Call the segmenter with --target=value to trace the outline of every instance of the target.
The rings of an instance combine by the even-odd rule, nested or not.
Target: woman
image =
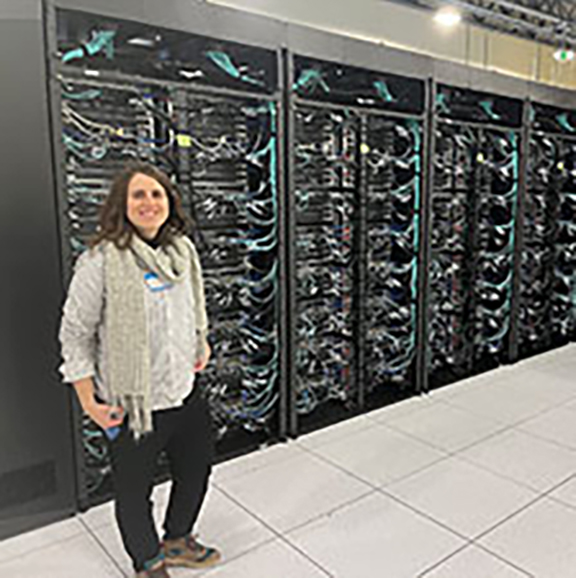
[[[64,363],[61,368],[65,381],[73,384],[85,413],[106,432],[109,442],[115,497],[115,512],[124,545],[139,578],[166,578],[168,566],[207,567],[220,561],[219,551],[196,542],[191,533],[206,493],[214,453],[208,405],[194,386],[194,373],[203,370],[210,356],[201,270],[195,246],[186,236],[187,222],[174,186],[163,172],[145,162],[127,166],[114,180],[100,216],[100,230],[88,250],[78,259],[65,304],[60,333]],[[161,544],[155,528],[150,500],[156,463],[162,450],[166,452],[173,482],[164,524],[164,536]]]

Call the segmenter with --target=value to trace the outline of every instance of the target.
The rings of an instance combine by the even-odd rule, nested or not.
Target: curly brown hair
[[[190,234],[193,225],[192,221],[184,212],[182,207],[181,198],[176,186],[170,179],[167,174],[158,168],[148,163],[140,161],[134,161],[127,164],[114,178],[111,184],[109,193],[100,211],[99,220],[100,231],[88,242],[91,248],[106,240],[112,242],[120,249],[126,249],[137,231],[127,217],[127,203],[128,187],[131,180],[136,174],[143,174],[156,180],[166,191],[169,202],[169,215],[158,234],[157,239],[161,246],[168,245],[174,236]]]

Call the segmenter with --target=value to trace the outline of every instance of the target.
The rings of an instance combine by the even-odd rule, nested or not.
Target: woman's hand
[[[203,349],[203,354],[196,362],[194,366],[194,372],[199,372],[203,370],[207,365],[209,361],[211,354],[211,349],[209,343],[205,341]]]
[[[123,408],[99,403],[95,401],[85,406],[84,410],[91,419],[100,427],[105,430],[115,427],[119,427],[122,423],[124,419],[124,412]]]

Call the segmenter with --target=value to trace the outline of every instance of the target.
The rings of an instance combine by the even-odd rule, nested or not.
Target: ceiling
[[[535,40],[557,46],[570,46],[576,48],[576,0],[393,0],[400,3],[431,10],[435,10],[443,6],[452,6],[461,10],[464,19],[471,23],[514,35],[520,37]]]

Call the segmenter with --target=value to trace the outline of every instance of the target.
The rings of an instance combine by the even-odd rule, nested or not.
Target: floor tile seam
[[[382,494],[386,497],[389,498],[398,504],[430,522],[462,540],[468,544],[473,544],[473,539],[461,533],[457,530],[449,526],[445,523],[435,518],[430,514],[416,507],[412,504],[395,495],[390,493],[384,488],[378,488],[376,491]]]
[[[347,469],[314,450],[307,448],[303,448],[303,451],[309,454],[313,457],[337,470],[342,473],[349,477],[353,478],[354,480],[359,482],[371,489],[376,489],[377,485],[374,484],[359,476],[353,472]]]
[[[335,512],[358,501],[360,501],[376,493],[375,489],[370,491],[344,503],[335,508],[329,510],[302,523],[283,530],[278,530],[255,513],[250,510],[233,496],[229,494],[224,490],[221,490],[224,495],[271,532],[275,536],[266,542],[273,542],[279,539],[288,545],[300,554],[330,578],[335,578],[331,573],[322,566],[319,562],[312,558],[309,554],[302,550],[288,538],[288,534],[301,529],[323,518],[331,515]],[[264,544],[261,544],[249,551],[253,551]],[[249,552],[247,551],[242,554],[242,557]]]
[[[515,428],[520,432],[535,438],[539,440],[548,442],[560,447],[564,449],[570,450],[572,452],[576,452],[576,445],[570,446],[562,442],[557,439],[553,439],[537,433],[526,429],[522,429],[522,427]]]
[[[318,453],[315,449],[305,448],[304,450],[316,458],[337,470],[342,473],[367,486],[374,490],[378,487],[374,484],[359,476],[352,471],[345,468],[339,464],[331,460],[322,454]]]
[[[120,564],[112,554],[106,547],[94,531],[92,531],[82,520],[81,522],[84,526],[87,533],[97,546],[112,563],[115,568],[119,571],[122,576],[129,577],[124,571]]]
[[[390,430],[394,434],[402,436],[418,442],[443,454],[447,456],[451,456],[454,452],[453,450],[449,450],[434,444],[416,435],[401,429],[390,424],[390,425],[383,423],[378,423],[377,425],[382,428]]]
[[[401,504],[428,519],[447,530],[471,543],[475,543],[489,533],[493,531],[498,527],[521,513],[540,501],[545,499],[547,495],[541,494],[536,494],[534,498],[523,505],[513,512],[507,515],[496,523],[479,533],[472,536],[466,536],[450,526],[446,523],[433,517],[433,515],[428,513],[400,497],[388,492],[386,488],[379,488],[379,491]]]
[[[494,524],[488,528],[487,528],[478,534],[474,535],[471,539],[472,543],[477,544],[488,535],[500,527],[523,513],[538,503],[546,499],[546,494],[538,494],[535,498],[529,501]]]
[[[500,554],[492,550],[488,547],[480,543],[474,542],[473,546],[482,550],[488,554],[507,564],[527,576],[527,578],[541,578],[531,573],[526,569],[519,566],[515,563],[505,558]]]
[[[552,484],[549,488],[544,489],[529,485],[517,479],[505,474],[498,470],[472,460],[464,456],[454,455],[453,457],[458,460],[465,462],[470,465],[477,467],[502,479],[513,483],[524,489],[527,489],[540,495],[546,495],[550,491],[554,491],[558,483],[556,482]],[[571,478],[576,477],[576,465],[573,473],[562,479],[561,485],[563,484]]]
[[[312,447],[308,447],[304,444],[305,440],[301,440],[298,438],[296,438],[295,442],[301,450],[307,451],[312,450],[332,444],[343,440],[348,436],[352,437],[374,428],[379,425],[377,421],[371,419],[364,429],[362,428],[351,432],[345,433],[330,440],[316,444]]]
[[[557,505],[559,505],[570,509],[576,511],[576,505],[570,503],[566,501],[563,501],[562,499],[549,494],[546,494],[544,497],[551,501],[552,501]]]
[[[477,417],[503,424],[506,422],[501,418],[495,418],[487,413],[478,411],[474,408],[465,407],[457,404],[447,403],[447,404],[454,408],[467,412]],[[508,425],[516,425],[522,422],[533,419],[542,415],[542,414],[557,408],[559,406],[553,406],[540,409],[537,412],[528,414],[520,418],[513,418],[511,423],[509,419],[505,420]]]
[[[252,512],[236,499],[222,488],[216,487],[215,489],[234,503],[247,514],[271,532],[274,535],[254,544],[245,550],[234,556],[225,558],[219,567],[226,565],[260,548],[277,540],[277,539],[283,535],[277,530],[264,521],[257,515]],[[100,529],[115,526],[113,521],[100,526]],[[106,552],[109,557],[112,556],[106,549],[104,545],[97,540],[99,544]],[[125,575],[121,568],[116,562],[115,558],[113,558],[116,566],[119,567],[120,571]],[[212,570],[207,570],[198,576],[199,578]],[[95,532],[92,529],[92,534]]]
[[[448,448],[442,447],[431,442],[410,432],[408,432],[399,428],[395,427],[392,425],[387,426],[395,432],[400,433],[413,439],[425,444],[434,449],[442,452],[451,456],[457,455],[459,453],[468,449],[473,446],[514,427],[513,425],[502,425],[502,427],[463,446],[449,450]]]
[[[340,509],[347,507],[370,496],[376,492],[377,488],[369,488],[367,491],[349,500],[347,500],[305,521],[285,529],[278,529],[262,518],[257,513],[253,512],[234,496],[224,490],[221,490],[225,495],[229,499],[253,518],[277,536],[281,536],[300,529],[324,517],[330,516]]]
[[[555,492],[563,486],[567,484],[571,481],[575,479],[576,479],[576,473],[569,476],[540,495],[544,498],[553,499],[550,495],[551,494]],[[576,508],[576,506],[573,507]]]
[[[220,482],[225,482],[231,480],[236,480],[255,472],[260,471],[287,461],[298,458],[297,454],[285,458],[276,460],[271,463],[264,464],[233,475],[227,475],[220,480],[212,479],[210,483],[219,486]],[[299,452],[304,448],[294,440],[290,440],[289,444],[290,446],[297,447]],[[262,450],[257,450],[251,455],[254,455],[260,451],[266,451],[266,448]],[[213,472],[212,476],[216,477],[218,475]]]
[[[55,540],[50,542],[34,548],[34,552],[42,551],[56,545],[61,545],[69,541],[77,538],[82,535],[85,535],[85,528],[78,528],[78,531],[64,538],[59,538]],[[5,558],[0,557],[0,565],[10,562],[17,558],[28,555],[29,551],[24,552],[26,553],[18,553],[9,556]],[[1,549],[1,541],[0,543],[0,551]]]
[[[367,485],[374,489],[389,485],[400,481],[412,475],[422,471],[436,464],[452,457],[447,451],[440,450],[443,455],[428,464],[422,466],[412,472],[382,483],[374,483],[361,477],[340,464],[321,454],[317,453],[313,450],[307,450],[323,461],[334,467],[342,472]]]
[[[518,394],[528,395],[534,402],[551,407],[555,407],[567,403],[576,397],[576,394],[564,397],[563,395],[561,400],[556,395],[555,397],[541,396],[537,394],[527,394],[519,389],[515,391],[511,389],[500,389],[500,391],[488,392],[489,388],[499,389],[492,385],[491,385],[480,389],[484,393],[493,393],[493,397],[505,392],[508,394],[512,393],[514,398],[516,398]],[[454,402],[461,397],[470,394],[472,390],[459,392],[458,394],[447,396],[445,400],[436,400],[453,405],[461,405]],[[516,385],[511,387],[520,388],[523,386]]]
[[[425,570],[418,574],[416,578],[423,578],[428,575],[433,571],[439,568],[447,562],[456,556],[472,546],[472,542],[467,542],[459,547],[457,550],[445,556],[441,559],[433,564],[427,567]]]
[[[222,553],[222,559],[215,568],[210,568],[199,574],[194,574],[194,578],[204,576],[215,570],[228,566],[234,562],[264,547],[272,544],[278,541],[278,536],[275,535],[266,539],[255,544],[233,556],[227,557],[225,552]]]
[[[556,441],[531,432],[527,430],[522,429],[522,424],[533,419],[534,418],[529,418],[526,420],[522,420],[519,422],[515,422],[491,434],[486,439],[475,442],[456,451],[453,453],[461,453],[462,451],[466,451],[479,443],[482,443],[490,437],[495,437],[514,430],[518,433],[528,435],[542,441],[571,450],[572,452],[576,452],[576,447],[572,447],[564,445]]]
[[[324,574],[330,578],[335,578],[337,577],[324,567],[308,553],[290,540],[287,536],[280,534],[279,539],[289,547],[306,559],[311,563]]]
[[[388,419],[392,421],[392,422],[398,420],[410,417],[412,415],[425,409],[428,409],[441,402],[428,402],[428,403],[400,415],[395,416],[391,415],[381,415],[367,418],[372,422],[381,425],[384,420]],[[390,414],[393,414],[394,403],[387,407],[391,408]]]

